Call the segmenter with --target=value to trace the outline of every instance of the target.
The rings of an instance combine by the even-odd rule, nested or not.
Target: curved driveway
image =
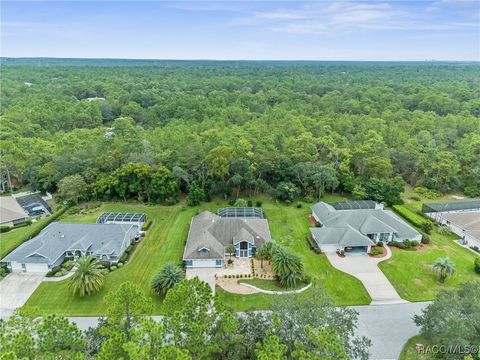
[[[337,269],[353,276],[361,281],[372,299],[371,305],[408,303],[408,301],[402,299],[389,281],[377,265],[380,262],[386,260],[391,257],[391,250],[386,246],[387,256],[380,258],[374,258],[364,254],[348,254],[344,257],[340,257],[336,254],[327,254],[327,257],[332,265]]]

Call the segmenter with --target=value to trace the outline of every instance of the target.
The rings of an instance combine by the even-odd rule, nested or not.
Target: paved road
[[[339,270],[355,277],[361,281],[372,299],[372,305],[387,304],[392,304],[407,303],[407,301],[401,298],[395,289],[377,265],[380,262],[386,260],[391,257],[391,250],[385,246],[387,253],[385,257],[381,258],[373,258],[363,254],[350,254],[344,257],[340,257],[336,254],[327,254],[327,258],[334,267]]]
[[[419,330],[413,321],[414,314],[421,314],[422,310],[429,304],[427,302],[417,303],[394,304],[370,306],[359,306],[353,307],[359,314],[357,334],[367,337],[372,340],[372,346],[370,349],[370,359],[379,359],[383,360],[390,359],[398,359],[401,351],[404,345],[409,338],[418,334]]]
[[[44,278],[44,274],[36,273],[13,272],[0,281],[0,316],[8,316],[12,314],[15,308],[23,306],[28,299],[39,285]]]
[[[409,338],[420,333],[413,321],[413,315],[420,314],[422,309],[429,303],[418,303],[393,304],[370,306],[359,306],[351,307],[359,313],[357,334],[372,339],[372,346],[370,349],[370,360],[382,360],[397,359],[404,345]],[[91,326],[96,326],[97,322],[97,317],[73,317],[69,319],[78,325],[80,329],[86,330]],[[158,315],[155,319],[159,320]]]

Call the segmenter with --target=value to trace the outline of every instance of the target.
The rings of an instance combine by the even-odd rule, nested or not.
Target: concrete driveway
[[[386,260],[391,257],[391,250],[386,246],[387,254],[384,258],[374,258],[364,254],[347,254],[344,258],[340,257],[336,254],[327,254],[327,257],[332,265],[337,269],[353,276],[361,281],[372,299],[371,305],[408,303],[409,302],[401,298],[392,285],[377,265],[380,262]]]
[[[212,290],[213,294],[215,294],[215,285],[216,283],[215,278],[215,274],[216,274],[218,270],[214,268],[192,268],[194,269],[187,268],[186,271],[186,277],[187,279],[191,279],[195,277],[197,277],[201,280],[209,284]]]
[[[44,278],[44,274],[38,273],[26,273],[22,272],[18,273],[13,272],[0,281],[0,316],[6,316],[11,315],[16,308],[23,306],[28,299],[40,284]]]

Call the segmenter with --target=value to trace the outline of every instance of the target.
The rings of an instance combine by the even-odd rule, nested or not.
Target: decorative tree
[[[236,251],[236,249],[234,245],[233,244],[229,244],[229,246],[228,244],[225,250],[228,255],[229,253],[230,259],[231,261],[232,256]]]
[[[75,295],[77,293],[81,296],[89,295],[99,291],[104,285],[105,270],[98,259],[92,257],[89,255],[80,257],[74,264],[75,271],[73,275],[70,279],[70,286]]]
[[[433,266],[433,269],[439,276],[440,283],[444,283],[446,278],[449,276],[454,274],[456,269],[455,268],[455,264],[448,258],[450,257],[446,257],[444,258],[437,258]]]
[[[153,277],[151,285],[152,289],[156,294],[161,295],[166,294],[168,290],[172,288],[180,281],[184,279],[184,273],[182,268],[172,263],[168,263]]]

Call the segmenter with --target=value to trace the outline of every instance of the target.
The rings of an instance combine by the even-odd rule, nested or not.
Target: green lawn
[[[429,354],[421,353],[415,348],[416,344],[421,344],[425,346],[425,347],[429,345],[431,346],[430,342],[421,336],[417,335],[409,339],[402,350],[400,355],[399,360],[430,360],[434,359],[433,355]]]
[[[68,286],[68,281],[42,283],[25,305],[38,307],[42,314],[57,313],[63,315],[91,316],[104,314],[107,306],[104,300],[105,295],[126,281],[131,281],[140,286],[154,302],[156,314],[158,313],[161,299],[152,293],[149,285],[154,274],[167,262],[180,262],[191,219],[194,215],[204,210],[216,211],[220,207],[226,206],[226,201],[216,200],[194,208],[187,207],[182,203],[170,207],[137,205],[118,203],[108,203],[79,215],[65,215],[60,221],[79,222],[92,222],[104,211],[143,212],[155,220],[144,240],[139,244],[128,264],[107,275],[105,287],[99,293],[83,298],[73,296]],[[310,210],[308,203],[299,209],[294,205],[289,206],[261,197],[264,210],[268,219],[272,235],[275,240],[296,252],[303,259],[306,272],[311,275],[316,286],[323,288],[333,299],[337,305],[347,305],[368,304],[371,300],[362,284],[356,279],[333,268],[325,256],[315,254],[309,250],[305,237],[308,233],[309,223],[306,217]],[[236,310],[268,309],[274,296],[261,294],[247,295],[230,294],[220,289],[218,295],[226,305]],[[329,197],[327,201],[340,199]]]
[[[462,283],[472,279],[480,279],[480,276],[474,272],[473,266],[476,255],[453,242],[458,237],[455,235],[444,236],[435,231],[431,235],[431,242],[425,250],[417,251],[406,251],[392,247],[393,257],[379,264],[380,269],[384,272],[402,298],[411,301],[425,301],[434,299],[437,293],[443,288],[454,287]],[[432,270],[432,266],[437,258],[443,258],[449,256],[456,266],[456,273],[453,277],[449,277],[443,285],[439,283],[437,275]],[[414,212],[421,208],[421,203],[417,202],[404,205],[410,211]]]
[[[0,233],[0,259],[1,259],[14,249],[20,245],[24,240],[29,238],[31,234],[37,231],[38,229],[43,227],[48,220],[48,218],[44,218],[28,226],[18,228],[5,233]]]

